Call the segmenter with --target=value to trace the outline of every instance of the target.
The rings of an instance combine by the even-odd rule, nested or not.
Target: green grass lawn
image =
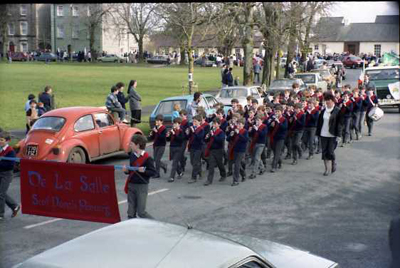
[[[109,93],[111,86],[121,81],[127,85],[131,79],[138,80],[137,92],[142,96],[142,106],[155,105],[164,98],[177,95],[187,94],[187,67],[174,66],[166,67],[155,67],[151,65],[142,65],[138,66],[126,64],[103,63],[99,64],[83,63],[55,63],[45,64],[41,62],[15,62],[11,64],[0,62],[0,127],[6,130],[25,129],[25,117],[24,106],[30,92],[37,96],[47,84],[52,86],[57,108],[73,106],[104,106],[106,97]],[[219,88],[221,83],[220,68],[195,67],[194,80],[198,86],[198,90],[203,92]],[[243,75],[242,68],[235,67],[233,72],[234,76],[239,76],[241,82]],[[146,133],[147,127],[142,124],[141,126]],[[182,92],[182,85],[185,85],[186,92]],[[145,115],[142,120],[148,120]],[[126,95],[127,88],[123,91]]]

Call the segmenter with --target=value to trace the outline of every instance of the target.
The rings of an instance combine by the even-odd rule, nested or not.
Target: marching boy
[[[0,160],[0,221],[4,220],[5,204],[12,210],[12,218],[15,217],[20,209],[20,207],[7,193],[8,189],[13,177],[14,161],[4,160]],[[11,139],[9,133],[5,132],[0,132],[0,157],[16,157],[15,152],[12,147],[8,144]]]
[[[230,134],[227,139],[229,140],[233,140],[232,149],[230,150],[230,154],[233,154],[234,164],[233,182],[231,186],[235,186],[239,185],[239,172],[242,177],[242,182],[246,180],[245,163],[244,159],[247,145],[248,141],[248,131],[244,128],[245,122],[245,118],[240,118],[237,122],[237,129]]]
[[[175,175],[177,172],[180,179],[180,174],[182,174],[181,160],[182,150],[182,146],[184,142],[184,134],[180,127],[182,120],[182,119],[178,117],[173,120],[173,128],[167,134],[167,141],[170,141],[170,160],[172,160],[172,166],[171,171],[170,178],[167,182],[174,182],[175,179]]]
[[[137,171],[128,171],[125,164],[123,169],[124,173],[129,174],[125,184],[125,192],[128,196],[128,219],[136,218],[137,214],[141,218],[153,218],[150,214],[146,212],[146,204],[147,200],[149,179],[157,174],[154,165],[154,161],[145,150],[146,146],[146,139],[141,135],[137,134],[132,137],[130,144],[132,151],[130,158],[130,166],[139,168]]]
[[[225,135],[224,131],[220,128],[221,122],[219,118],[214,118],[212,125],[212,128],[209,134],[206,135],[207,147],[206,146],[205,156],[208,157],[209,165],[209,169],[208,178],[204,185],[207,186],[212,184],[214,175],[214,170],[216,166],[218,167],[221,175],[220,181],[224,181],[226,178],[226,172],[224,164],[224,157]]]
[[[267,137],[268,129],[267,125],[263,124],[263,119],[262,115],[257,115],[255,119],[255,125],[252,126],[249,134],[252,138],[251,144],[250,144],[251,166],[252,167],[251,172],[250,179],[255,179],[259,169],[261,172],[263,169],[261,159],[261,155],[264,151]]]
[[[160,114],[156,116],[155,121],[155,126],[150,133],[149,138],[149,140],[154,140],[153,144],[154,154],[153,154],[155,162],[157,172],[154,178],[160,178],[160,168],[164,169],[164,173],[167,173],[167,165],[163,162],[161,160],[165,151],[167,130],[165,126],[163,124],[163,115]]]
[[[204,135],[204,130],[200,127],[200,123],[202,119],[201,115],[197,115],[193,117],[193,126],[187,129],[187,133],[186,133],[189,137],[188,147],[190,154],[190,159],[192,167],[193,167],[192,172],[192,176],[188,183],[195,183],[197,180],[197,176],[200,175],[201,169],[201,160],[202,150]]]
[[[282,106],[278,105],[275,109],[275,115],[276,115],[274,120],[271,124],[272,131],[271,138],[271,142],[274,154],[274,157],[272,163],[272,167],[271,172],[274,173],[277,169],[278,168],[280,169],[282,165],[282,161],[281,157],[284,146],[285,138],[287,133],[288,127],[288,121],[283,115],[284,110]]]
[[[182,148],[180,161],[181,169],[181,174],[178,175],[181,177],[182,177],[185,170],[187,157],[185,157],[186,147],[187,149],[188,138],[186,135],[186,131],[190,126],[190,124],[187,119],[187,111],[183,109],[179,112],[179,113],[182,120],[180,127],[184,134],[184,139],[182,144]]]
[[[293,129],[292,142],[292,146],[293,160],[292,164],[295,165],[297,164],[297,160],[302,157],[302,155],[301,140],[303,135],[306,117],[302,108],[302,104],[300,103],[296,103],[294,107],[293,126],[292,131]]]

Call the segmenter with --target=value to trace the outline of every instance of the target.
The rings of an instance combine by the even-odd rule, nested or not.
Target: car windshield
[[[370,80],[384,80],[399,79],[399,69],[383,69],[381,70],[367,70],[366,73],[367,74],[370,76]]]
[[[315,75],[296,75],[296,77],[300,79],[305,83],[315,83]]]
[[[38,130],[40,129],[45,130],[49,130],[56,131],[57,132],[61,130],[65,123],[65,118],[59,117],[53,117],[47,116],[49,117],[40,117],[34,124],[32,128],[32,130]]]
[[[226,87],[228,88],[223,88],[221,91],[220,97],[223,98],[232,98],[247,97],[247,89],[241,88],[232,88]]]
[[[292,86],[295,81],[291,80],[274,80],[271,84],[270,88],[271,87],[280,87],[291,88]]]
[[[161,114],[165,115],[168,114],[172,114],[174,110],[174,106],[175,104],[179,104],[180,105],[180,109],[178,110],[186,109],[187,101],[188,100],[171,100],[169,101],[162,101],[159,105],[157,110],[156,115]]]

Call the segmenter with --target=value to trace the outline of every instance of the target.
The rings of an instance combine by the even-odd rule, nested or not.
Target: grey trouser
[[[309,155],[313,155],[314,153],[314,145],[315,139],[316,127],[308,127],[307,129],[306,127],[304,134],[306,142],[305,142],[309,150]]]
[[[360,116],[361,118],[361,112],[355,112],[353,115],[352,119],[353,119],[352,129],[354,129],[354,131],[357,135],[360,131],[359,126]],[[353,131],[350,133],[353,134]]]
[[[287,149],[287,156],[291,156],[292,154],[292,137],[293,133],[289,133],[291,134],[287,134],[285,138],[284,143]]]
[[[264,169],[263,164],[262,166],[261,156],[265,148],[265,144],[255,144],[254,149],[253,147],[253,152],[251,156],[252,157],[251,162],[251,174],[253,175],[257,175],[258,171]]]
[[[222,178],[226,178],[226,172],[224,164],[224,149],[219,149],[215,150],[210,150],[209,161],[209,165],[208,180],[209,182],[213,182],[214,175],[214,171],[215,167],[218,167],[220,172],[220,175]]]
[[[239,182],[239,175],[243,176],[242,177],[243,179],[246,175],[245,170],[246,165],[244,160],[245,154],[245,152],[240,153],[236,152],[234,152],[234,164],[233,181],[235,182]]]
[[[292,141],[292,147],[293,159],[295,160],[299,159],[297,158],[302,155],[301,142],[302,137],[303,135],[303,131],[295,131],[293,132]]]
[[[186,159],[185,154],[187,146],[188,141],[186,139],[183,143],[182,147],[181,148],[181,152],[180,165],[183,173],[184,170],[185,172],[186,163]]]
[[[150,214],[145,211],[146,210],[146,206],[148,193],[148,184],[137,184],[129,183],[128,186],[128,208],[127,215],[128,213],[128,218],[136,218],[136,214],[141,218],[148,218],[153,219],[153,218]]]
[[[108,110],[111,110],[111,112],[117,112],[121,121],[125,119],[126,114],[126,110],[122,108],[111,108]]]
[[[367,115],[366,116],[366,120],[368,129],[368,133],[371,134],[372,134],[373,126],[374,124],[374,120]]]
[[[282,163],[281,156],[284,146],[284,139],[280,139],[282,140],[274,140],[272,145],[274,154],[274,157],[272,163],[272,168],[275,169],[276,169],[278,164],[281,163]]]
[[[170,178],[175,178],[175,174],[176,172],[181,173],[182,171],[181,164],[182,148],[183,147],[170,147],[170,153],[172,162],[172,166],[170,176]]]
[[[200,175],[201,169],[201,160],[202,150],[197,150],[191,149],[190,152],[190,159],[192,167],[193,167],[192,172],[192,179],[197,179],[197,175]]]
[[[13,171],[1,171],[0,174],[0,217],[4,217],[5,207],[6,204],[11,210],[14,210],[18,205],[15,201],[15,200],[10,197],[7,193],[8,189],[13,177]]]
[[[342,134],[343,143],[345,143],[349,142],[350,138],[350,127],[352,119],[351,117],[344,117],[344,126]]]
[[[366,113],[366,111],[362,111],[364,112],[360,112],[360,117],[358,126],[359,128],[359,133],[362,134],[362,129],[364,124]]]
[[[161,160],[165,151],[165,146],[156,146],[158,147],[154,147],[154,157],[155,165],[158,177],[159,175],[160,177],[160,167],[165,168],[168,166],[163,162]]]

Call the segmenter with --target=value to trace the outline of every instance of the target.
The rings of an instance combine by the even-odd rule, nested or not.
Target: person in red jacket
[[[15,217],[20,209],[20,207],[15,200],[10,197],[7,193],[8,189],[13,177],[14,161],[6,160],[0,160],[0,220],[4,220],[5,204],[12,210],[12,216],[10,217]],[[14,157],[16,156],[15,152],[12,147],[8,144],[10,140],[10,135],[6,132],[0,132],[0,157]]]

